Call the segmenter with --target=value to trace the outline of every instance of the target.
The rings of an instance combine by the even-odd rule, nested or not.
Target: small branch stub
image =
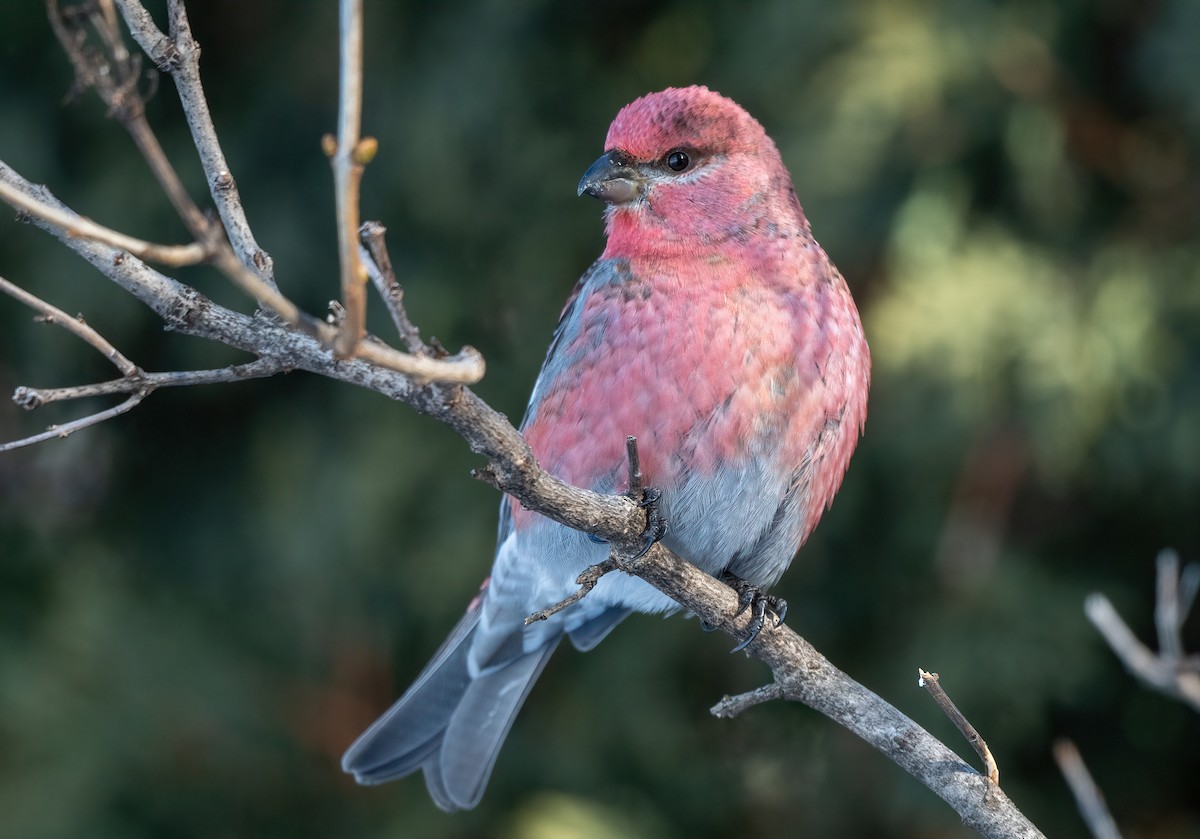
[[[626,445],[628,468],[628,495],[636,502],[640,502],[643,488],[642,484],[643,478],[640,462],[640,455],[636,436],[627,436]]]
[[[974,748],[984,764],[984,774],[993,785],[999,786],[999,772],[995,761],[986,743],[976,730],[952,701],[941,686],[938,674],[925,671],[919,668],[918,686],[926,689],[935,702]]]
[[[729,719],[737,716],[750,708],[763,703],[784,697],[783,687],[774,682],[751,691],[734,696],[726,696],[710,709],[710,713],[717,718]]]
[[[525,618],[524,625],[528,626],[533,623],[545,620],[579,601],[589,593],[604,575],[619,568],[616,560],[611,558],[588,568],[577,578],[576,583],[581,586],[578,590],[551,607],[533,613]]]

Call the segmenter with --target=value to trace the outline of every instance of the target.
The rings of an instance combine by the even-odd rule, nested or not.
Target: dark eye
[[[690,158],[686,153],[680,150],[676,150],[668,153],[665,159],[666,164],[672,171],[681,172],[688,168],[690,164]]]

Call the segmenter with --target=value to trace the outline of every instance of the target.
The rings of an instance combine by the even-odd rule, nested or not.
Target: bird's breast
[[[575,319],[545,366],[535,412],[524,432],[540,463],[563,480],[602,491],[625,489],[625,438],[637,436],[646,479],[667,492],[689,479],[767,456],[800,464],[818,428],[825,428],[827,403],[837,403],[842,380],[834,347],[828,343],[826,325],[842,301],[830,300],[821,285],[763,281],[747,263],[718,253],[667,264],[630,260],[619,281],[582,288],[570,317]]]

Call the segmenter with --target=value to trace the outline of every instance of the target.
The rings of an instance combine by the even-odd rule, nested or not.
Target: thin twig
[[[127,83],[115,85],[108,79],[113,76],[120,80],[131,72],[113,57],[99,52],[83,50],[82,45],[87,33],[69,30],[61,21],[56,30],[76,69],[78,81],[93,88],[128,132],[177,213],[195,238],[212,256],[212,263],[246,293],[289,323],[312,334],[320,334],[321,322],[305,314],[271,284],[238,258],[223,231],[200,210],[191,198],[145,117],[144,105],[135,87]],[[106,43],[120,42],[120,33],[110,33],[103,37]],[[57,13],[57,0],[48,0],[52,10],[51,20],[62,17]],[[172,21],[180,14],[186,19],[181,6],[172,12]]]
[[[367,221],[360,226],[359,237],[365,253],[360,253],[369,275],[390,314],[396,329],[407,350],[414,355],[430,355],[430,348],[422,341],[419,331],[410,319],[403,304],[404,290],[398,280],[385,242],[386,226],[376,221]]]
[[[138,372],[137,366],[120,352],[106,339],[79,317],[72,317],[63,311],[0,276],[0,290],[19,301],[39,312],[43,321],[59,325],[93,347],[112,363],[126,376],[132,375]]]
[[[485,371],[484,359],[474,347],[464,346],[458,354],[444,358],[430,358],[402,352],[384,344],[365,340],[357,347],[356,356],[374,364],[412,376],[419,384],[434,383],[452,383],[471,384],[481,380]]]
[[[213,370],[148,373],[142,370],[80,317],[74,317],[0,276],[0,291],[37,311],[42,321],[60,326],[87,343],[103,355],[123,373],[121,378],[101,383],[59,388],[43,389],[19,387],[14,390],[13,401],[27,410],[32,410],[48,403],[121,393],[132,395],[118,405],[65,424],[51,426],[44,432],[0,445],[1,453],[56,438],[64,438],[75,432],[113,418],[129,411],[158,388],[238,381],[273,375],[282,369],[281,362],[267,356],[244,364]]]
[[[719,718],[730,719],[735,717],[752,707],[770,701],[783,698],[784,692],[779,684],[773,682],[753,690],[734,696],[725,696],[709,710],[712,715]]]
[[[141,56],[131,56],[125,47],[115,19],[104,15],[89,15],[88,19],[104,46],[101,50],[89,49],[87,31],[75,19],[75,15],[62,13],[57,0],[47,0],[50,20],[55,33],[76,70],[77,85],[94,89],[115,119],[126,129],[174,208],[198,242],[207,242],[211,237],[211,223],[191,198],[145,117],[144,101],[137,88],[141,75]]]
[[[253,269],[235,253],[228,237],[192,203],[146,120],[135,85],[113,83],[110,76],[127,80],[132,74],[127,61],[116,74],[111,66],[115,57],[81,49],[83,33],[69,28],[58,9],[56,0],[47,0],[64,48],[72,58],[80,84],[93,87],[129,132],[186,225],[211,256],[211,263],[261,306],[346,357],[353,352],[374,363],[412,376],[421,382],[473,383],[481,379],[485,368],[482,357],[472,347],[464,347],[457,356],[444,359],[417,357],[375,341],[359,343],[363,327],[354,328],[354,320],[362,315],[362,306],[355,312],[351,299],[340,329],[309,315],[280,293],[266,271]],[[134,0],[118,0],[122,13],[136,40],[158,64],[173,71],[196,141],[206,165],[224,162],[212,131],[211,140],[217,154],[207,147],[211,122],[200,84],[195,46],[182,2],[171,0],[168,6],[173,38],[166,40],[142,5]],[[358,15],[357,71],[351,66],[348,85],[358,91],[344,96],[339,129],[355,142],[339,145],[334,156],[335,175],[339,181],[339,243],[345,239],[349,244],[341,247],[344,280],[352,277],[359,296],[363,296],[366,274],[358,253],[358,185],[363,167],[375,153],[376,143],[372,138],[358,139],[357,125],[361,115],[361,8]],[[104,35],[105,44],[120,40],[119,33]],[[257,267],[260,261],[256,245],[251,255]],[[228,170],[222,168],[216,177],[222,181]],[[351,334],[356,347],[346,348]],[[344,0],[353,6],[362,0]],[[234,222],[244,221],[239,212]]]
[[[925,671],[919,668],[918,686],[925,688],[939,707],[974,748],[984,764],[984,773],[991,783],[998,786],[999,782],[999,771],[993,756],[984,740],[953,702],[941,686],[938,674]]]
[[[526,617],[523,623],[527,626],[538,621],[543,621],[567,608],[580,600],[590,592],[604,575],[619,568],[619,564],[617,560],[611,557],[604,561],[588,568],[580,574],[576,581],[581,587],[575,592],[549,608],[537,611]]]
[[[1054,744],[1053,755],[1075,799],[1078,808],[1094,839],[1121,839],[1121,834],[1107,806],[1101,791],[1095,783],[1074,743],[1067,739],[1060,739]]]
[[[662,494],[660,490],[644,486],[637,437],[628,435],[626,442],[628,488],[625,495],[645,511],[645,526],[642,536],[642,543],[634,553],[627,554],[614,550],[613,555],[622,563],[622,567],[637,560],[647,552],[652,545],[665,537],[669,524],[658,509]]]
[[[145,390],[147,395],[160,388],[229,383],[273,376],[284,369],[278,361],[265,357],[253,361],[222,368],[188,371],[151,372],[139,371],[124,377],[98,383],[58,388],[43,388],[17,387],[12,400],[22,407],[30,410],[49,403]]]
[[[1200,563],[1192,562],[1185,566],[1180,574],[1179,591],[1179,596],[1181,620],[1180,627],[1185,622],[1193,607],[1200,592]]]
[[[1159,643],[1159,656],[1167,662],[1178,662],[1183,658],[1182,627],[1187,612],[1181,612],[1179,577],[1179,558],[1176,552],[1166,548],[1158,554],[1157,560],[1155,621]]]
[[[268,254],[259,247],[249,226],[236,184],[220,145],[200,80],[199,67],[199,48],[192,37],[190,26],[183,3],[169,0],[168,11],[172,36],[168,38],[157,26],[149,13],[138,0],[116,0],[119,9],[134,39],[162,72],[170,73],[174,81],[193,140],[208,182],[210,193],[221,219],[226,236],[241,262],[254,270],[268,287],[275,289],[272,262]]]
[[[152,243],[127,235],[103,226],[83,216],[72,215],[44,205],[27,195],[4,183],[0,183],[0,198],[18,210],[62,227],[69,235],[89,238],[129,252],[141,259],[175,267],[197,264],[208,258],[209,250],[199,242],[186,245],[164,245]]]
[[[136,392],[123,402],[113,407],[61,425],[52,425],[44,432],[4,444],[0,444],[0,453],[36,444],[53,438],[64,438],[78,431],[116,417],[129,411],[140,403],[147,394],[143,392]]]
[[[377,152],[377,142],[372,138],[360,138],[362,107],[363,23],[362,0],[340,0],[339,121],[336,141],[326,137],[326,150],[330,157],[334,175],[335,205],[343,306],[345,315],[333,344],[334,351],[341,357],[353,356],[364,334],[367,274],[359,255],[358,237],[360,216],[359,195],[363,170]]]
[[[319,320],[305,316],[297,307],[237,258],[225,236],[193,202],[144,115],[144,104],[136,89],[136,79],[131,60],[121,61],[111,52],[85,49],[88,34],[60,11],[57,0],[47,0],[51,22],[60,41],[76,70],[77,85],[94,89],[113,115],[128,132],[174,208],[196,240],[212,253],[213,264],[245,292],[290,323],[311,333],[319,328]],[[120,33],[105,33],[102,38],[106,45],[121,42]]]
[[[183,289],[181,285],[148,268],[141,260],[114,250],[105,243],[87,244],[92,241],[73,237],[61,226],[34,216],[35,223],[57,236],[72,249],[84,255],[106,275],[123,284],[126,289],[153,307],[161,316],[169,316],[170,305],[163,311],[164,300]],[[410,376],[418,383],[473,383],[482,378],[486,368],[482,357],[473,347],[465,347],[456,355],[444,358],[432,358],[408,354],[374,341],[361,344],[358,354],[365,362]],[[213,254],[212,261],[242,289],[253,296],[306,336],[313,337],[327,347],[337,331],[333,327],[305,313],[239,261],[223,241]],[[0,160],[0,183],[8,184],[46,206],[68,213],[73,213],[45,188],[32,184]]]
[[[1109,645],[1129,670],[1135,675],[1159,689],[1166,689],[1170,680],[1163,672],[1160,661],[1150,649],[1141,643],[1116,611],[1109,599],[1104,594],[1092,593],[1085,601],[1085,612],[1088,618],[1101,633]]]

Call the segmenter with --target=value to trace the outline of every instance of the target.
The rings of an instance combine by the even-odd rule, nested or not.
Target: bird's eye
[[[686,153],[680,150],[676,150],[668,153],[665,158],[666,165],[673,171],[680,172],[688,168],[690,164],[690,158]]]

